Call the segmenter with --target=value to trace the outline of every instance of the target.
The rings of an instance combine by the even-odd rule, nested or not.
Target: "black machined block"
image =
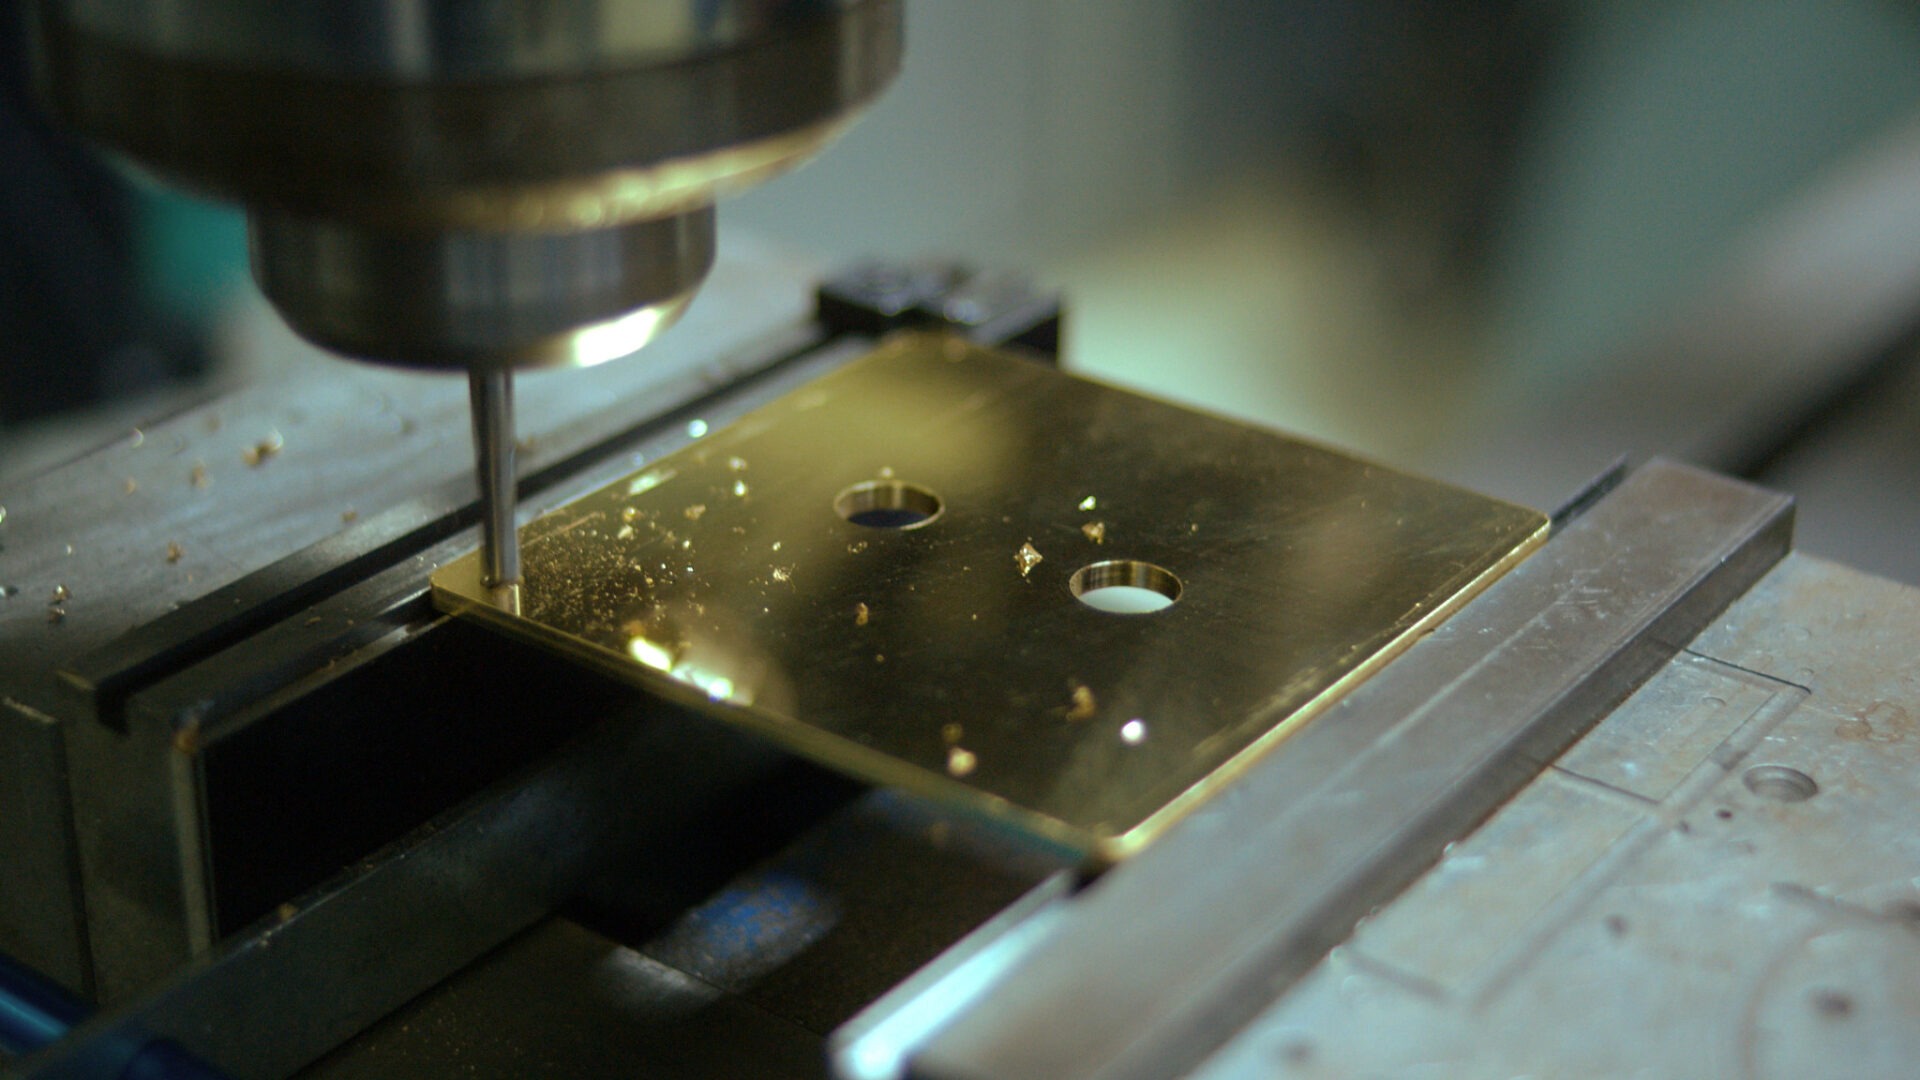
[[[244,926],[500,777],[550,751],[587,724],[632,700],[631,690],[471,628],[447,624],[205,747],[204,758],[206,820],[218,929],[222,935]]]

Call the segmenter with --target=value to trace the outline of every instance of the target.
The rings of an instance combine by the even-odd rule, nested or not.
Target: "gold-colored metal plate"
[[[481,588],[477,553],[450,564],[433,577],[438,604],[754,731],[847,774],[974,808],[1111,861],[1128,855],[1525,555],[1546,536],[1543,514],[1368,463],[1315,445],[1160,403],[949,338],[906,336],[638,473],[548,514],[523,529],[524,584],[514,613]],[[1152,614],[1117,614],[1087,606],[1074,591],[1116,580],[1180,595]],[[938,515],[911,528],[869,527],[842,516],[891,509],[896,520],[935,509]]]

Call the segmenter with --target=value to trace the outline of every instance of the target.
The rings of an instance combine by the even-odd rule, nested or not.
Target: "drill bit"
[[[482,558],[484,582],[497,601],[516,609],[521,572],[516,524],[515,445],[511,373],[505,370],[487,371],[470,371],[470,391],[477,470],[482,506]]]

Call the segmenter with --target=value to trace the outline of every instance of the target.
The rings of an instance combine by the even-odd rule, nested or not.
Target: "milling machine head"
[[[64,123],[174,183],[243,203],[249,216],[255,274],[265,294],[299,334],[339,354],[392,365],[483,369],[587,365],[632,352],[674,320],[713,263],[714,200],[798,164],[827,144],[897,72],[901,49],[899,0],[90,0],[43,0],[32,8],[38,92]]]

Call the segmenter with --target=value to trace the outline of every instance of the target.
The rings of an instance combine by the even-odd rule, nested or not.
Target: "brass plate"
[[[841,772],[977,809],[1109,861],[1126,857],[1545,539],[1545,515],[1389,469],[1301,441],[1153,401],[951,338],[908,335],[623,480],[542,517],[522,530],[525,582],[514,614],[480,587],[477,553],[448,564],[433,579],[438,604],[769,737]],[[1178,581],[1178,601],[1152,614],[1115,614],[1082,604],[1070,584],[1085,566],[1134,560],[1165,569]],[[875,506],[930,510],[924,492],[938,496],[939,514],[914,528],[866,527],[841,516]],[[1137,570],[1131,580],[1172,591],[1171,581]]]

